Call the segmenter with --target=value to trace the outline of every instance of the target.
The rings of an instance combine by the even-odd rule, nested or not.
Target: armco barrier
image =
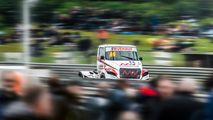
[[[200,80],[204,80],[211,74],[213,74],[213,68],[205,68],[187,67],[176,67],[162,66],[148,65],[144,65],[144,68],[148,70],[151,78],[157,75],[163,74],[171,76],[174,79],[178,80],[179,78],[188,77]],[[68,79],[70,79],[78,77],[78,72],[84,70],[92,70],[96,69],[96,65],[86,64],[55,64],[37,63],[31,63],[31,65],[30,65],[32,69],[48,69],[59,75],[63,78]],[[5,66],[12,66],[23,65],[23,63],[0,63],[0,65]]]
[[[145,65],[144,68],[149,70],[149,73],[151,77],[162,74],[168,75],[175,79],[178,79],[184,77],[188,77],[200,80],[202,80],[206,79],[209,75],[213,73],[213,68],[204,68],[186,67],[175,67],[161,66]],[[65,78],[68,78],[77,77],[79,71],[86,70],[92,70],[96,69],[96,65],[80,64],[59,64],[47,64],[33,63],[32,62],[31,67],[35,69],[37,68],[42,69],[49,69],[56,73]]]

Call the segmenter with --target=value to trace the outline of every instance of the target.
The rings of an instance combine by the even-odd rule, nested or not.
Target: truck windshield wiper
[[[120,57],[128,58],[129,60],[133,60],[135,59],[127,56],[122,56]]]

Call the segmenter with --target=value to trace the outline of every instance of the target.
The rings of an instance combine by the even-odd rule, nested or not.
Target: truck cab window
[[[99,50],[99,59],[101,56],[105,56],[105,49],[102,47],[100,47]]]

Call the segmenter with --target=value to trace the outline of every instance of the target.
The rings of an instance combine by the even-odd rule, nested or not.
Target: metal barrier
[[[149,71],[150,77],[153,77],[157,75],[163,74],[171,76],[173,79],[177,79],[178,80],[179,78],[188,77],[200,80],[204,80],[205,79],[211,74],[213,74],[213,68],[205,68],[187,67],[175,67],[163,66],[147,65],[142,66]],[[32,69],[48,69],[59,75],[63,78],[68,79],[70,79],[78,77],[78,72],[84,70],[92,70],[96,69],[96,65],[86,64],[56,64],[38,63],[31,63],[31,65],[30,65]],[[0,65],[5,66],[19,66],[24,64],[22,63],[0,63]]]
[[[213,74],[213,68],[204,68],[186,67],[174,67],[162,66],[144,65],[144,68],[149,70],[149,73],[151,77],[153,77],[157,75],[163,74],[171,76],[174,79],[176,79],[184,77],[188,77],[200,80],[204,80],[205,79],[211,74]],[[48,64],[32,63],[31,66],[32,68],[37,69],[37,68],[42,69],[49,69],[64,78],[68,78],[77,77],[79,71],[86,70],[92,70],[96,69],[96,65],[80,64]]]

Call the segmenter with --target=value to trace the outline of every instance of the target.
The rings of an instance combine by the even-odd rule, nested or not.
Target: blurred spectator
[[[124,111],[126,112],[122,112],[119,116],[117,120],[141,120],[138,113],[137,112],[129,111]]]
[[[51,40],[49,44],[50,46],[55,45],[62,45],[63,43],[61,40],[62,36],[61,38],[61,35],[55,35],[57,36],[53,36],[52,35]]]
[[[5,44],[5,38],[6,40],[5,36],[0,36],[0,45]]]
[[[51,120],[81,120],[82,117],[85,117],[83,116],[81,116],[81,112],[79,112],[79,108],[81,105],[80,99],[79,98],[82,93],[81,87],[81,83],[78,81],[72,81],[65,84],[62,84],[58,77],[58,76],[53,75],[48,81],[49,88],[52,95],[54,105],[53,106],[53,119]]]
[[[66,98],[66,92],[64,86],[62,85],[60,80],[58,76],[57,75],[53,75],[52,78],[51,76],[47,82],[48,86],[49,86],[49,90],[52,96],[53,102],[53,113],[52,120],[66,120],[68,118],[69,114],[69,102]]]
[[[26,77],[23,73],[15,71],[12,71],[11,77],[12,76],[16,82],[16,84],[14,86],[14,91],[19,95],[21,95],[23,93],[23,89],[27,81],[26,82]]]
[[[37,41],[33,41],[35,42],[31,44],[30,49],[31,47],[31,52],[32,56],[37,57],[44,55],[43,54],[44,49],[41,43],[43,42]]]
[[[105,120],[106,116],[106,108],[108,107],[109,103],[109,98],[108,100],[109,95],[109,91],[110,87],[108,83],[104,82],[102,82],[98,84],[97,87],[99,90],[99,91],[96,96],[94,96],[87,101],[87,106],[90,112],[90,119],[95,120]]]
[[[58,35],[57,31],[56,30],[52,28],[49,28],[45,30],[44,33],[44,37],[50,37]]]
[[[67,32],[63,34],[61,40],[62,44],[70,43],[71,41],[70,34],[71,33]]]
[[[80,114],[82,113],[78,111],[80,106],[81,106],[80,95],[81,97],[83,90],[82,92],[81,83],[78,81],[72,81],[70,82],[66,85],[64,89],[65,89],[65,97],[67,104],[68,102],[67,106],[69,107],[68,114],[68,118],[71,120],[81,120],[82,117],[85,117]]]
[[[174,93],[174,86],[172,82],[171,82],[169,77],[164,75],[160,75],[154,78],[150,81],[150,86],[143,86],[139,87],[139,93],[137,97],[137,101],[139,102],[142,109],[141,114],[144,119],[149,120],[152,118],[154,113],[155,113],[156,107],[164,101],[172,97],[173,97]]]
[[[19,92],[20,88],[20,84],[18,80],[17,82],[14,77],[14,73],[11,71],[6,71],[8,72],[3,72],[2,75],[2,85],[0,91],[0,102],[1,100],[0,105],[0,119],[2,119],[3,112],[8,105],[15,101],[19,99],[19,95],[18,95],[20,91]]]
[[[86,38],[82,38],[79,42],[78,40],[77,46],[79,51],[85,51],[89,50],[92,46],[92,41],[90,37],[84,37]]]
[[[184,120],[197,119],[195,116],[197,117],[199,113],[202,109],[202,104],[193,98],[193,94],[195,93],[196,89],[196,84],[194,80],[187,78],[186,78],[181,81],[181,83],[176,87],[178,88],[177,93],[178,94],[173,97],[171,97],[161,103],[156,109],[156,114],[154,114],[154,120]],[[163,86],[161,87],[165,87],[167,86]],[[163,89],[162,91],[164,91]]]
[[[97,31],[97,37],[100,41],[102,44],[106,42],[106,40],[110,39],[109,38],[109,34],[108,31],[104,30],[105,29],[101,29]]]
[[[73,39],[77,39],[81,38],[81,36],[80,32],[75,32],[71,34],[71,38]]]
[[[8,107],[5,111],[4,116],[4,120],[44,120],[50,117],[52,112],[52,106],[51,97],[47,90],[39,86],[28,86],[28,88],[26,88],[22,97],[22,101],[19,101],[15,102],[8,106]]]
[[[206,86],[209,91],[209,97],[207,101],[207,104],[205,105],[204,116],[205,114],[204,120],[213,120],[213,113],[212,115],[213,107],[213,74],[207,79]]]
[[[108,117],[107,120],[115,120],[121,112],[128,110],[136,110],[135,106],[133,105],[135,105],[133,99],[130,98],[135,95],[137,95],[133,92],[132,94],[128,94],[129,90],[132,91],[132,90],[129,84],[126,80],[118,80],[116,85],[117,85],[115,89],[111,91],[109,96],[110,104],[108,109],[107,112],[108,115],[106,116]]]
[[[47,83],[48,84],[50,93],[51,93],[55,95],[60,95],[64,94],[63,91],[64,93],[64,89],[62,85],[58,76],[56,75],[51,76],[48,80]]]
[[[70,81],[62,84],[58,76],[54,75],[47,80],[48,90],[40,86],[28,86],[23,92],[24,76],[20,73],[12,71],[8,72],[4,72],[2,78],[2,87],[0,91],[0,119],[3,120],[65,120],[85,120],[89,119],[94,120],[142,120],[140,119],[149,120],[197,120],[206,119],[211,120],[212,102],[212,90],[213,86],[212,77],[207,81],[207,87],[211,90],[209,99],[204,111],[203,110],[203,104],[193,98],[193,94],[197,91],[197,86],[194,79],[184,78],[176,87],[168,76],[161,75],[151,80],[148,85],[142,86],[136,91],[126,80],[117,80],[114,89],[107,82],[101,82],[97,84],[98,92],[85,101],[86,103],[82,102],[81,96],[83,95],[82,84],[78,81]],[[139,102],[140,106],[137,106]]]
[[[138,99],[136,99],[139,104],[140,104],[141,110],[140,112],[142,113],[140,114],[142,118],[144,118],[146,120],[150,120],[151,117],[156,105],[158,102],[158,95],[157,91],[153,88],[148,86],[141,86],[143,87],[139,87],[137,98]]]
[[[156,87],[155,89],[157,90],[160,100],[161,101],[165,100],[169,98],[173,97],[175,90],[175,86],[172,82],[169,77],[165,76],[159,76],[158,80],[157,78],[156,80],[156,84],[155,88]]]

